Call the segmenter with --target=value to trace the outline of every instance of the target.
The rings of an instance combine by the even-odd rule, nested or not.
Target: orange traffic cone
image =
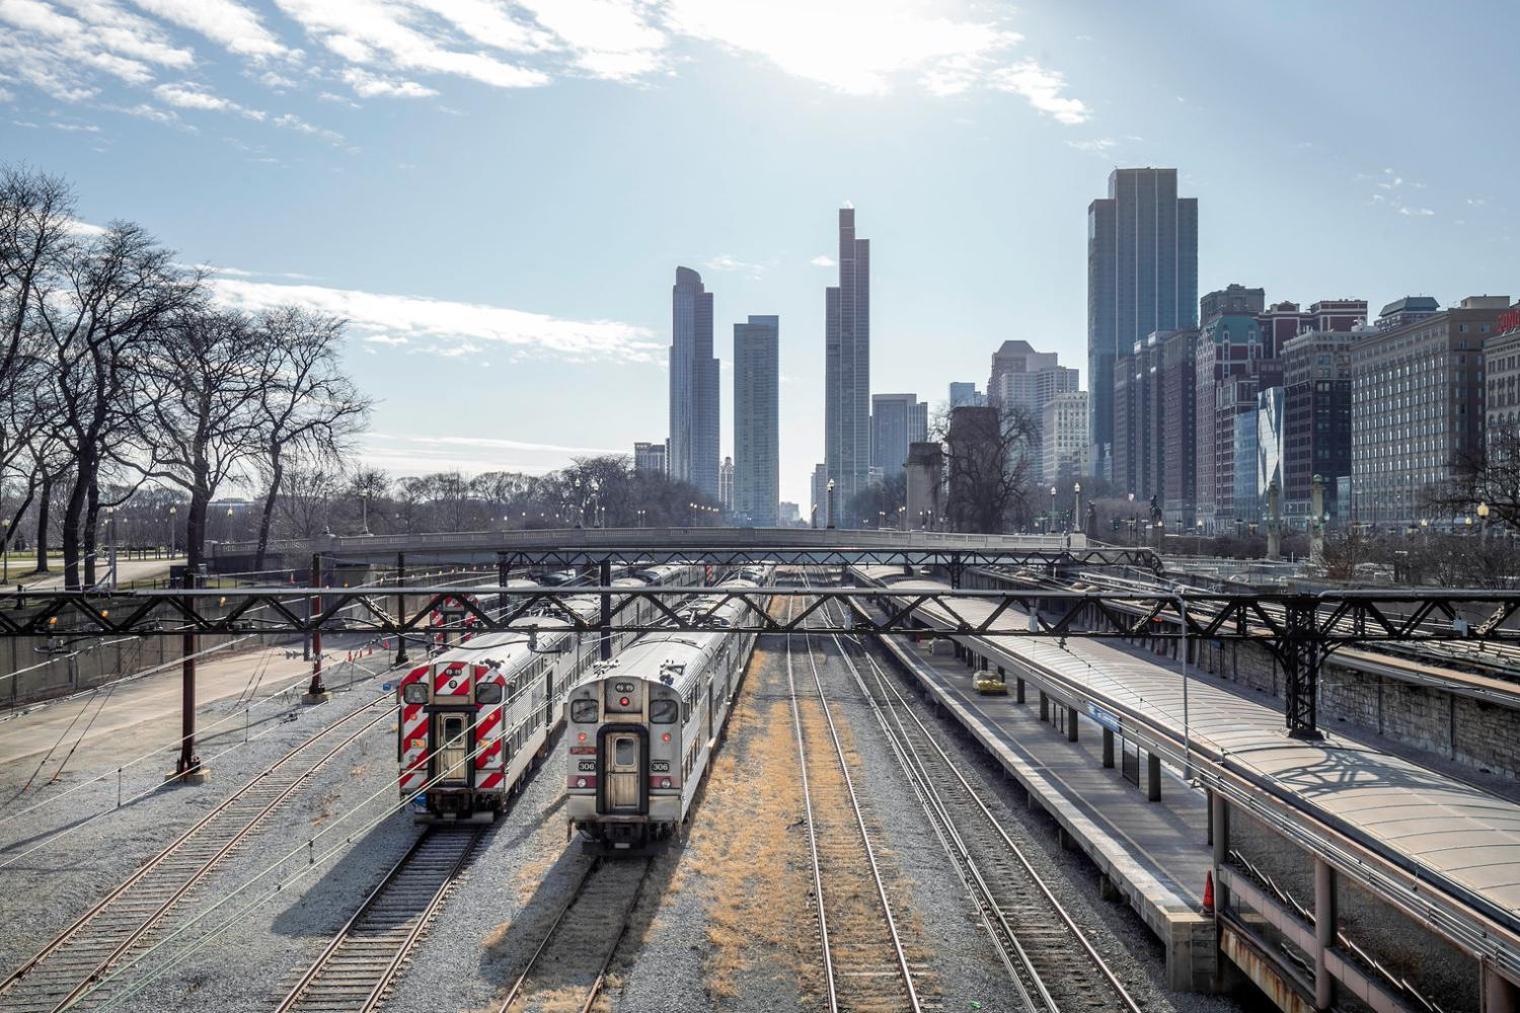
[[[1214,885],[1212,875],[1212,870],[1207,870],[1202,905],[1203,913],[1208,914],[1214,913]]]

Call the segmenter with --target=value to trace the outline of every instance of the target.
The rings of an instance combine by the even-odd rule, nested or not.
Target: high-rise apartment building
[[[1200,303],[1212,312],[1200,326],[1195,359],[1195,513],[1211,533],[1233,523],[1237,470],[1248,469],[1252,476],[1250,487],[1254,489],[1256,415],[1260,390],[1281,384],[1280,366],[1270,340],[1271,328],[1265,324],[1262,290],[1234,286],[1206,295]],[[1237,434],[1250,446],[1237,448]],[[1250,415],[1249,426],[1237,416]]]
[[[725,455],[719,469],[719,488],[718,495],[719,505],[725,514],[731,514],[734,506],[734,479],[735,471],[733,458]]]
[[[1118,357],[1149,334],[1196,326],[1198,209],[1196,198],[1178,198],[1176,169],[1135,168],[1114,170],[1109,176],[1107,197],[1091,202],[1088,217],[1088,362],[1091,466],[1096,475],[1109,477],[1114,436],[1114,368]]]
[[[960,407],[979,407],[986,405],[986,395],[978,391],[975,382],[950,382],[948,392],[948,406],[950,410]]]
[[[1058,394],[1043,404],[1041,415],[1042,473],[1045,481],[1063,483],[1075,480],[1087,474],[1088,432],[1088,396],[1086,392],[1077,391]]]
[[[1284,387],[1282,485],[1282,516],[1289,524],[1305,524],[1310,513],[1313,475],[1324,478],[1325,509],[1338,519],[1343,517],[1348,504],[1338,502],[1338,485],[1351,474],[1351,350],[1356,341],[1373,329],[1366,327],[1367,305],[1366,300],[1334,300],[1317,302],[1309,307],[1307,328],[1280,345]]]
[[[872,396],[872,469],[879,469],[883,479],[901,475],[906,463],[909,443],[927,441],[928,405],[917,400],[916,393],[880,394]]]
[[[758,526],[776,526],[779,497],[779,317],[772,315],[762,316],[750,315],[747,322],[734,324],[734,440],[735,462],[734,512],[737,522]]]
[[[841,514],[852,498],[868,486],[870,462],[870,343],[869,240],[855,238],[855,209],[847,207],[838,211],[839,248],[838,253],[839,285],[826,289],[825,430],[825,463],[829,477],[836,483],[835,506]],[[836,525],[854,526],[858,519],[835,518]]]
[[[673,313],[669,368],[669,474],[679,480],[689,482],[707,496],[718,498],[720,400],[718,360],[713,356],[713,295],[705,290],[699,272],[678,266],[672,293]]]
[[[1160,372],[1158,380],[1157,443],[1160,449],[1158,503],[1166,528],[1174,531],[1195,529],[1196,463],[1196,383],[1195,374],[1198,338],[1197,330],[1187,329],[1171,332],[1162,339]]]
[[[1495,440],[1504,429],[1513,430],[1516,425],[1520,425],[1520,304],[1501,314],[1494,326],[1493,332],[1484,342],[1486,397],[1486,416],[1485,435],[1490,453],[1495,453]],[[1505,444],[1512,446],[1506,438]]]
[[[1280,497],[1284,486],[1284,456],[1286,444],[1285,409],[1285,389],[1279,386],[1262,389],[1259,393],[1256,416],[1255,465],[1251,490],[1243,490],[1238,472],[1236,497],[1237,515],[1250,522],[1270,519],[1269,490],[1275,485]],[[1254,509],[1248,517],[1242,505],[1249,498],[1256,500]]]
[[[1509,307],[1508,297],[1476,296],[1464,298],[1458,306],[1361,336],[1352,346],[1352,516],[1356,522],[1398,527],[1416,525],[1423,519],[1435,527],[1451,524],[1451,518],[1430,508],[1427,495],[1447,484],[1453,477],[1452,462],[1481,448],[1485,410],[1484,345]]]
[[[634,467],[636,473],[646,473],[660,475],[667,475],[667,446],[665,442],[635,442],[634,447]]]
[[[1160,375],[1165,334],[1153,333],[1132,346],[1115,364],[1113,397],[1114,425],[1110,478],[1120,489],[1134,493],[1142,503],[1159,494],[1161,469],[1170,435],[1162,419]]]

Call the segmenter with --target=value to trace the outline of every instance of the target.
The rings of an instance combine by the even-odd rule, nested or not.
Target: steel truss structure
[[[1150,548],[1110,546],[1064,549],[1004,548],[955,548],[928,546],[863,546],[763,548],[732,546],[660,548],[636,547],[517,548],[497,550],[498,565],[503,575],[522,570],[581,568],[604,563],[631,568],[677,563],[695,563],[734,568],[757,564],[834,567],[857,565],[889,565],[945,568],[956,587],[966,567],[994,566],[1036,569],[1046,571],[1079,568],[1129,567],[1147,570],[1159,576],[1163,573],[1162,559]]]
[[[1290,735],[1316,736],[1317,679],[1323,660],[1339,646],[1452,641],[1520,645],[1520,591],[1362,591],[1257,595],[1221,592],[1022,591],[901,588],[806,588],[783,586],[760,589],[611,587],[603,585],[525,588],[416,586],[140,591],[106,597],[86,592],[40,591],[0,594],[0,638],[352,633],[409,637],[515,630],[609,635],[657,630],[710,631],[717,610],[733,601],[743,606],[734,631],[773,634],[800,634],[829,600],[854,605],[852,633],[875,636],[930,631],[946,636],[1238,640],[1257,644],[1272,652],[1286,674],[1286,717]],[[589,620],[565,605],[566,598],[598,595],[601,613]],[[636,621],[634,604],[643,598],[653,602],[655,619]],[[770,607],[775,599],[801,598],[801,607],[792,611]]]

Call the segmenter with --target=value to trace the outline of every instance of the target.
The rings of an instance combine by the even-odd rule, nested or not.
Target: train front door
[[[443,785],[467,783],[469,765],[467,761],[470,751],[468,728],[469,712],[440,712],[434,716],[433,738],[434,767],[431,775]]]
[[[604,781],[606,786],[604,797],[607,811],[611,813],[636,813],[641,811],[644,761],[641,737],[637,730],[611,731],[606,735],[603,745]]]

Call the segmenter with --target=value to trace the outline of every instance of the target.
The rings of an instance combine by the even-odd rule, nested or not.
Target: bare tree
[[[141,406],[132,401],[136,387],[132,382],[156,356],[155,340],[170,315],[185,310],[199,298],[198,280],[175,267],[171,252],[158,246],[144,230],[130,223],[117,223],[99,239],[74,246],[60,261],[55,275],[36,283],[33,315],[49,349],[49,371],[58,410],[56,429],[75,459],[75,481],[65,504],[62,532],[66,585],[74,589],[94,582],[94,555],[87,556],[81,584],[81,541],[93,544],[94,528],[85,524],[98,510],[98,474],[105,461],[130,462],[125,443]]]
[[[391,478],[383,469],[360,467],[350,477],[348,485],[349,494],[359,501],[361,513],[361,529],[364,534],[370,534],[369,513],[371,505],[386,498],[391,484]]]
[[[1021,407],[1001,408],[958,408],[936,422],[939,437],[944,444],[947,473],[947,512],[951,524],[958,530],[995,533],[1027,524],[1033,497],[1033,457],[1039,430],[1031,413]]]
[[[163,337],[143,371],[144,395],[135,419],[142,439],[156,445],[158,462],[153,474],[177,485],[189,494],[186,525],[186,563],[193,574],[204,560],[208,506],[223,485],[238,478],[254,456],[264,451],[264,431],[260,405],[265,385],[271,381],[267,333],[241,313],[205,309],[178,314],[165,330]]]
[[[339,461],[353,435],[365,422],[372,402],[358,394],[353,384],[341,371],[337,353],[345,325],[338,318],[293,307],[284,307],[262,316],[256,324],[264,331],[272,361],[266,369],[272,379],[260,397],[259,411],[264,429],[265,451],[261,467],[267,482],[261,513],[254,569],[263,569],[275,505],[281,490],[288,455],[293,449]]]
[[[1423,497],[1424,504],[1432,514],[1454,516],[1476,512],[1479,504],[1486,504],[1493,522],[1505,528],[1520,530],[1520,421],[1497,417],[1487,428],[1484,441],[1474,448],[1454,455],[1452,462],[1452,480],[1446,485],[1429,489]]]
[[[68,184],[59,178],[8,166],[0,168],[0,329],[0,398],[14,392],[18,361],[30,329],[29,318],[39,284],[68,243],[74,210],[74,196]]]
[[[341,475],[325,456],[296,454],[289,464],[285,477],[284,489],[279,498],[279,510],[284,526],[292,537],[308,539],[329,531],[332,506],[342,488]],[[262,568],[262,562],[255,569]]]

